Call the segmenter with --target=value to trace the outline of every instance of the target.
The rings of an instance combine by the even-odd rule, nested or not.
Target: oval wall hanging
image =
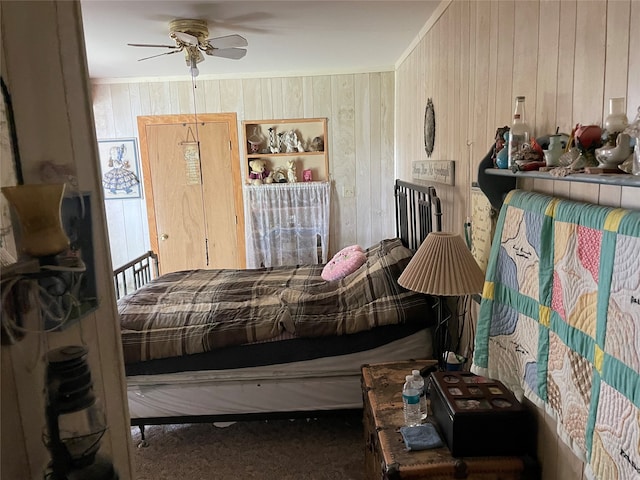
[[[435,127],[436,129],[434,106],[431,98],[429,98],[425,109],[424,124],[424,137],[425,151],[430,158],[434,148],[435,138]]]

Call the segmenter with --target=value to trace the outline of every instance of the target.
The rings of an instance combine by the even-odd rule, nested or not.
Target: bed
[[[129,411],[132,425],[179,423],[205,421],[232,421],[244,419],[309,417],[327,413],[349,412],[362,409],[360,371],[362,364],[431,357],[431,327],[434,323],[431,298],[402,288],[395,281],[429,231],[441,229],[441,208],[435,189],[397,180],[394,185],[396,218],[396,237],[379,241],[362,251],[366,259],[362,266],[341,280],[326,283],[320,276],[324,265],[305,265],[244,270],[197,270],[171,273],[154,278],[151,259],[137,259],[126,268],[117,270],[118,277],[138,277],[132,293],[125,294],[122,285],[116,288],[124,294],[118,301],[127,384]]]

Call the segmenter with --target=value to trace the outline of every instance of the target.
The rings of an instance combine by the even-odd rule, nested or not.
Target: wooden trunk
[[[476,457],[454,458],[447,447],[416,451],[407,451],[399,429],[403,424],[403,420],[401,390],[405,375],[413,369],[421,369],[435,361],[419,361],[386,363],[362,366],[362,384],[364,404],[365,468],[366,479],[399,480],[437,480],[460,479],[485,480],[513,480],[535,478],[535,469],[525,457]],[[435,421],[431,416],[426,421]]]

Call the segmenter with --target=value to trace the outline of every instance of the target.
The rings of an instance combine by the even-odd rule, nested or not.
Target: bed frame
[[[113,274],[113,278],[116,296],[117,300],[129,293],[135,291],[155,278],[159,276],[158,258],[154,251],[149,251],[144,254],[114,270]]]
[[[442,217],[441,204],[434,187],[414,184],[396,179],[394,187],[396,222],[396,234],[410,250],[415,251],[431,231],[440,231],[442,226]],[[227,421],[317,417],[323,415],[355,414],[362,409],[335,409],[318,411],[268,412],[215,415],[173,416],[164,417],[131,418],[131,426],[139,426],[141,433],[141,446],[146,446],[144,427],[150,425]],[[135,290],[158,276],[158,260],[154,252],[150,251],[114,271],[114,281],[117,299]]]
[[[442,217],[441,202],[436,193],[435,187],[414,184],[396,179],[394,191],[396,211],[396,235],[403,240],[404,244],[413,251],[417,250],[422,242],[431,231],[442,231]]]
[[[415,184],[400,180],[396,180],[394,186],[396,222],[396,236],[402,239],[405,245],[415,252],[430,231],[442,231],[442,217],[441,202],[434,187]],[[113,271],[113,277],[116,300],[136,290],[160,275],[157,254],[151,250]]]

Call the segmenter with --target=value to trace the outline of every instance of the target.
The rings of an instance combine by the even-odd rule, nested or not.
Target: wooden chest
[[[513,480],[535,478],[534,473],[524,466],[528,463],[523,457],[476,457],[454,458],[447,447],[418,451],[407,451],[399,429],[403,424],[401,389],[405,376],[413,369],[422,369],[433,361],[412,361],[364,365],[362,369],[362,382],[364,405],[365,469],[367,480],[439,480],[460,479],[483,480]],[[429,416],[428,421],[434,420]]]

